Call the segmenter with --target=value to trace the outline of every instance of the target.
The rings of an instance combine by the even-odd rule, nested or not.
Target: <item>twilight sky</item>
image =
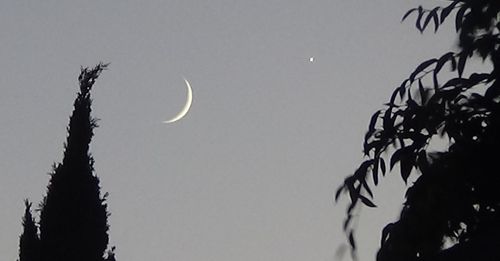
[[[68,120],[78,87],[77,82],[80,66],[92,66],[100,61],[111,62],[110,69],[101,75],[93,90],[93,115],[101,120],[91,147],[103,192],[109,192],[110,245],[116,245],[117,260],[233,261],[319,261],[336,260],[335,250],[346,241],[340,227],[345,211],[344,204],[334,204],[333,193],[346,175],[351,173],[362,159],[361,144],[370,115],[387,100],[392,90],[423,60],[441,54],[453,46],[452,26],[445,26],[437,37],[430,32],[422,35],[413,29],[413,20],[399,23],[405,11],[419,4],[440,4],[436,1],[367,0],[218,0],[204,1],[182,0],[142,1],[120,0],[60,1],[2,1],[0,12],[0,117],[3,123],[0,129],[0,210],[0,259],[14,261],[17,257],[24,197],[38,203],[44,195],[52,163],[61,161]],[[397,179],[383,183],[375,200],[380,207],[374,210],[363,209],[358,232],[361,260],[373,260],[378,245],[382,225],[397,216],[404,183]],[[184,77],[190,81],[194,94],[193,106],[185,119],[170,125],[160,123],[178,113],[185,100]]]

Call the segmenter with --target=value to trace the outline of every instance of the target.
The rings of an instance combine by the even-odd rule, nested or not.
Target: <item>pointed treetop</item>
[[[107,219],[108,215],[105,197],[101,197],[100,191],[99,178],[95,175],[93,166],[94,160],[89,150],[90,145],[93,134],[93,128],[97,127],[96,121],[91,114],[92,110],[91,106],[92,102],[90,92],[93,85],[101,72],[107,68],[107,64],[100,63],[92,68],[82,68],[78,80],[80,86],[74,104],[74,109],[70,117],[69,125],[67,129],[68,133],[62,162],[55,167],[50,179],[45,198],[42,204],[40,216],[40,251],[41,261],[57,260],[88,261],[103,261],[109,240]]]
[[[101,62],[93,68],[91,69],[82,67],[80,75],[78,79],[80,83],[80,93],[84,96],[88,95],[88,94],[92,87],[95,81],[103,70],[107,69],[109,63],[103,63]]]

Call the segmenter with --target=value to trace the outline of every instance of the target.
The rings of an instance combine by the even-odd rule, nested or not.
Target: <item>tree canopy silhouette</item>
[[[89,148],[94,128],[97,127],[96,120],[91,115],[91,104],[90,91],[101,72],[107,68],[107,64],[101,63],[91,69],[82,67],[79,79],[80,89],[74,103],[74,109],[71,115],[62,163],[54,165],[45,197],[40,205],[39,240],[34,240],[38,235],[30,210],[30,204],[26,202],[26,212],[23,222],[25,228],[20,244],[20,255],[21,261],[39,260],[44,261],[61,261],[65,260],[82,261],[103,261],[109,240],[108,231],[109,227],[107,221],[108,216],[106,200],[107,193],[102,196],[100,192],[99,178],[94,173],[94,160],[89,152]],[[32,259],[33,248],[34,242],[39,242],[39,259]],[[114,260],[113,248],[107,255],[107,260]]]
[[[402,179],[406,182],[413,173],[415,182],[409,186],[399,220],[386,226],[382,231],[381,246],[377,256],[378,261],[407,260],[500,260],[500,196],[498,192],[500,181],[498,162],[500,147],[500,2],[492,0],[450,0],[448,5],[427,9],[421,6],[411,9],[403,16],[403,20],[416,13],[416,27],[421,33],[433,24],[435,33],[451,14],[455,15],[455,28],[458,35],[458,51],[450,51],[439,57],[423,61],[394,91],[385,107],[372,115],[364,141],[364,153],[366,158],[352,175],[348,176],[336,194],[336,201],[345,192],[350,198],[344,228],[354,253],[356,246],[352,220],[358,205],[374,207],[372,189],[387,172],[397,166]],[[482,59],[485,71],[468,72],[467,68],[471,59]],[[445,151],[436,151],[430,143],[436,140],[445,140],[448,145]],[[446,65],[450,66],[450,72],[442,72]]]

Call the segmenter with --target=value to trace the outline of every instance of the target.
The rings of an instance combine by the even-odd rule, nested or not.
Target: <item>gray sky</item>
[[[110,70],[104,72],[93,90],[94,116],[102,119],[91,147],[103,192],[109,192],[111,246],[116,244],[118,260],[187,261],[207,260],[318,261],[334,260],[336,247],[345,242],[341,228],[345,207],[333,203],[333,193],[346,175],[351,173],[362,159],[361,143],[370,116],[419,62],[443,52],[452,46],[451,28],[434,38],[431,33],[420,35],[413,27],[413,20],[400,24],[400,19],[406,10],[420,4],[433,4],[441,2],[398,0],[268,0],[238,1],[221,0],[203,1],[179,0],[150,1],[108,0],[76,1],[2,1],[0,11],[0,89],[1,145],[0,250],[2,260],[16,260],[24,197],[39,203],[45,192],[52,163],[61,161],[68,120],[76,93],[80,65],[93,67],[98,61],[111,62]],[[397,179],[380,190],[376,201],[381,207],[375,210],[363,210],[359,226],[360,258],[372,261],[379,242],[381,225],[396,216],[403,183]],[[190,113],[181,121],[168,125],[160,123],[178,113],[185,100],[184,76],[193,86],[194,100]]]

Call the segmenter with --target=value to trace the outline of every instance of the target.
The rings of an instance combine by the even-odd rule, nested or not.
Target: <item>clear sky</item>
[[[62,1],[8,0],[2,2],[0,10],[0,116],[2,123],[0,130],[0,246],[1,260],[16,260],[25,197],[38,204],[44,195],[52,163],[61,161],[68,120],[77,90],[77,77],[81,66],[92,66],[100,61],[111,62],[110,69],[101,75],[93,91],[93,115],[101,120],[91,147],[103,192],[109,192],[110,245],[116,245],[117,260],[234,261],[318,261],[335,260],[335,250],[346,241],[340,227],[345,211],[344,204],[334,205],[333,194],[345,176],[351,173],[362,159],[362,139],[371,114],[387,100],[392,90],[423,60],[441,54],[453,45],[451,26],[435,38],[431,32],[421,35],[413,27],[413,19],[401,25],[400,20],[405,11],[419,4],[433,5],[441,2],[398,0],[220,0],[202,1],[182,0],[142,1],[120,0]],[[372,261],[379,242],[381,225],[397,216],[403,183],[396,179],[380,189],[375,202],[382,206],[375,210],[363,210],[359,225],[360,258]],[[186,93],[183,76],[191,82],[194,98],[191,110],[184,119],[172,124],[161,123],[176,114],[184,104]]]

